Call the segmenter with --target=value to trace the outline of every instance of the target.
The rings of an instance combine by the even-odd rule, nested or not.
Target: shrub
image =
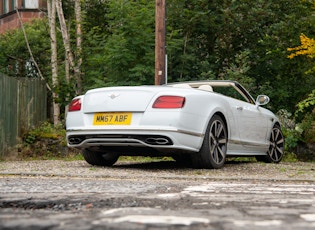
[[[70,157],[79,153],[79,151],[72,149],[68,149],[66,142],[66,132],[62,124],[55,127],[54,125],[48,122],[45,122],[37,127],[31,130],[26,131],[22,136],[22,145],[19,149],[19,158],[25,159],[26,158],[46,159],[57,158]]]

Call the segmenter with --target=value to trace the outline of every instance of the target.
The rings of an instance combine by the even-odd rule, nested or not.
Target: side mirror
[[[268,104],[270,100],[270,98],[268,96],[264,95],[259,95],[256,100],[255,104],[258,106],[262,106]]]

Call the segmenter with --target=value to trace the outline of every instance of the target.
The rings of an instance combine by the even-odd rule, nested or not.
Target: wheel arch
[[[281,125],[279,121],[276,121],[273,125],[273,127],[277,125],[277,126],[281,127]]]
[[[228,136],[227,126],[227,122],[226,118],[223,113],[218,111],[213,113],[207,126],[207,130],[204,137],[202,145],[200,149],[197,153],[191,155],[191,159],[192,161],[193,167],[197,168],[218,169],[224,165],[226,157]],[[217,126],[219,122],[220,126]],[[226,126],[223,129],[222,126]]]

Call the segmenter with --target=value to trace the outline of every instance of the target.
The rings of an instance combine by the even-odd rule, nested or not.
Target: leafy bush
[[[303,130],[302,137],[302,141],[305,143],[315,143],[315,118],[314,114],[310,113],[307,113],[304,118],[300,124],[301,130]]]
[[[31,130],[25,132],[22,137],[22,146],[19,147],[18,157],[24,159],[33,158],[38,159],[49,159],[69,157],[73,157],[78,155],[79,151],[72,149],[68,149],[66,142],[66,132],[63,125],[54,126],[54,125],[48,122],[46,122]]]
[[[297,109],[295,113],[296,121],[300,122],[300,126],[303,131],[302,136],[302,141],[305,143],[315,143],[315,90],[312,90],[312,91],[308,96],[307,98],[301,101],[297,104]]]
[[[55,140],[59,140],[60,138],[62,145],[66,145],[65,138],[65,133],[66,133],[64,128],[61,124],[55,127],[54,125],[48,122],[44,122],[39,126],[35,128],[24,133],[22,139],[25,144],[33,144],[37,141],[44,138],[49,139]]]
[[[285,150],[292,150],[297,147],[298,143],[298,142],[302,140],[302,131],[300,127],[299,129],[299,126],[295,124],[294,118],[293,118],[291,113],[286,110],[282,109],[278,111],[277,115],[279,119],[282,126],[283,136],[284,134],[285,140]]]
[[[300,160],[298,159],[296,154],[292,152],[285,152],[284,156],[282,160],[284,162],[297,162]]]
[[[295,113],[295,118],[296,116],[297,120],[301,120],[304,118],[306,118],[308,120],[311,118],[309,117],[305,117],[308,116],[311,114],[313,114],[313,120],[315,120],[314,118],[315,110],[315,90],[312,90],[312,91],[308,96],[307,98],[301,101],[297,104],[297,109]]]
[[[285,139],[285,145],[286,155],[291,154],[291,157],[294,151],[296,156],[299,160],[306,161],[304,160],[311,161],[315,159],[315,154],[312,148],[315,142],[315,118],[314,101],[314,89],[312,93],[308,98],[298,103],[296,112],[294,116],[286,110],[280,110],[277,114],[282,124],[282,128]]]

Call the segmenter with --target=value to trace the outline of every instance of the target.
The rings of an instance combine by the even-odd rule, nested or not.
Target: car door
[[[242,143],[245,147],[252,148],[260,147],[266,145],[266,138],[268,127],[268,122],[267,117],[264,113],[262,108],[251,103],[245,102],[239,100],[235,100],[235,104],[233,106],[232,110],[238,122],[239,133],[240,139]]]

